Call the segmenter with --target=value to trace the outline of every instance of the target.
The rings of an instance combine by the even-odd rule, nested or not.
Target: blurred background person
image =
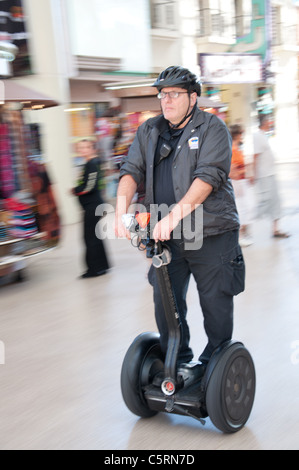
[[[82,140],[78,145],[78,152],[84,159],[86,163],[84,165],[81,179],[76,187],[72,191],[74,195],[78,196],[81,205],[84,211],[84,238],[86,249],[85,262],[86,260],[87,270],[82,276],[82,278],[88,278],[100,276],[106,273],[109,268],[109,265],[103,241],[96,236],[96,226],[101,217],[95,215],[97,206],[103,203],[100,191],[100,166],[98,158],[96,154],[95,146],[94,142],[87,140]]]
[[[236,200],[237,209],[239,214],[241,227],[240,228],[240,245],[244,247],[251,245],[253,241],[250,227],[253,219],[253,199],[251,193],[251,184],[250,180],[247,176],[247,170],[245,162],[245,158],[242,149],[244,131],[241,125],[237,124],[232,124],[229,129],[232,136],[232,156],[230,176],[234,189]]]
[[[279,229],[279,220],[281,216],[281,206],[278,186],[275,173],[275,160],[274,155],[269,143],[267,134],[271,129],[271,120],[269,115],[261,114],[259,117],[259,130],[253,135],[254,157],[254,177],[256,185],[258,204],[257,216],[270,215],[272,222],[272,236],[278,238],[286,238],[290,235]]]
[[[113,151],[113,146],[114,140],[113,131],[111,123],[108,118],[102,117],[97,120],[96,125],[96,131],[98,139],[98,144],[102,159],[108,170],[111,166],[111,159]]]

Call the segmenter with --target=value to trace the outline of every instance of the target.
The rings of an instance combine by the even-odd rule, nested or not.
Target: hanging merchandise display
[[[46,167],[42,160],[40,155],[36,156],[38,130],[37,125],[25,125],[23,118],[23,111],[13,103],[7,103],[0,108],[0,284],[14,273],[22,271],[26,266],[27,260],[31,257],[45,252],[58,244],[60,235],[60,222],[51,184]]]

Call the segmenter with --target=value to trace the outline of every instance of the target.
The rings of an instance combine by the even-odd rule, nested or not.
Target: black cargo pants
[[[245,286],[245,266],[241,249],[238,242],[239,232],[235,230],[220,235],[204,238],[202,248],[195,250],[186,250],[182,240],[171,240],[167,242],[172,254],[172,260],[168,267],[169,272],[176,300],[181,323],[181,343],[178,361],[181,363],[190,361],[193,357],[193,353],[189,345],[190,335],[187,319],[187,310],[186,297],[191,273],[194,277],[198,291],[200,304],[204,319],[204,326],[208,342],[199,359],[203,362],[208,362],[214,350],[225,341],[232,339],[233,327],[233,297],[243,291]],[[152,266],[149,273],[149,280],[154,289],[155,316],[160,335],[160,339],[163,352],[165,353],[167,348],[168,336],[167,324],[160,291],[155,272],[156,268]]]
[[[103,241],[97,237],[96,230],[96,226],[100,219],[100,217],[96,215],[96,211],[98,204],[90,204],[84,207],[84,239],[86,248],[85,259],[88,270],[88,272],[93,273],[97,273],[101,271],[109,270],[109,264],[107,256]]]

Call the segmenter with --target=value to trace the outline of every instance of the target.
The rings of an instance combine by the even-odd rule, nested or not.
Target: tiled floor
[[[235,338],[244,342],[254,357],[257,374],[257,392],[253,411],[245,428],[233,435],[223,435],[208,420],[204,427],[192,418],[162,414],[147,420],[139,419],[128,411],[123,402],[119,385],[122,360],[131,341],[142,331],[156,330],[154,321],[151,288],[146,281],[147,260],[125,240],[110,240],[107,244],[114,268],[104,277],[86,280],[78,279],[81,269],[80,261],[82,253],[80,226],[76,225],[65,228],[62,243],[57,250],[35,259],[27,269],[27,278],[24,282],[0,288],[0,340],[5,347],[5,365],[0,365],[0,449],[162,449],[194,450],[198,449],[299,449],[299,213],[298,207],[287,211],[283,226],[293,234],[288,240],[275,240],[270,237],[270,225],[265,219],[254,224],[254,244],[244,250],[247,267],[247,289],[235,301]],[[191,341],[195,354],[199,353],[205,341],[195,285],[191,283],[188,296]]]
[[[252,414],[246,428],[234,435],[225,436],[218,432],[208,420],[205,427],[190,418],[161,415],[149,420],[139,420],[127,410],[121,398],[119,378],[122,359],[132,339],[142,331],[155,330],[153,316],[151,288],[145,280],[147,265],[143,256],[123,240],[109,241],[109,248],[114,267],[106,277],[82,281],[76,278],[80,272],[80,226],[67,227],[61,248],[35,260],[27,272],[28,278],[25,282],[1,288],[0,337],[5,346],[5,365],[0,365],[0,449],[7,449],[90,449],[264,449],[299,448],[299,363],[299,295],[298,291],[299,269],[299,231],[287,240],[279,241],[268,238],[267,223],[260,223],[255,227],[256,243],[244,251],[247,264],[247,288],[245,293],[236,298],[235,337],[243,341],[252,353],[257,368],[257,394]],[[205,341],[195,286],[191,284],[189,292],[189,316],[194,350],[197,354]],[[287,218],[290,231],[299,226],[298,215]]]

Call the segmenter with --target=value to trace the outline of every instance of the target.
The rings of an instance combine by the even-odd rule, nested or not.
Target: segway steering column
[[[127,229],[135,235],[132,240],[133,245],[139,246],[154,245],[152,263],[155,268],[159,287],[161,292],[161,296],[168,328],[168,344],[164,369],[164,379],[161,386],[162,391],[167,397],[172,395],[182,386],[182,380],[177,373],[177,360],[181,339],[181,329],[180,318],[167,266],[171,261],[171,253],[167,246],[160,241],[154,244],[150,237],[150,214],[145,213],[135,215],[133,214],[126,214],[123,218],[123,222]],[[137,236],[137,242],[133,241]]]
[[[167,266],[171,260],[171,254],[167,246],[163,245],[160,241],[155,246],[155,254],[153,258],[153,265],[155,268],[159,287],[161,291],[161,296],[168,328],[168,345],[164,368],[165,378],[162,383],[161,388],[163,393],[167,396],[173,395],[181,385],[181,381],[178,381],[177,370],[177,360],[181,338],[181,331],[180,318],[170,279]]]

